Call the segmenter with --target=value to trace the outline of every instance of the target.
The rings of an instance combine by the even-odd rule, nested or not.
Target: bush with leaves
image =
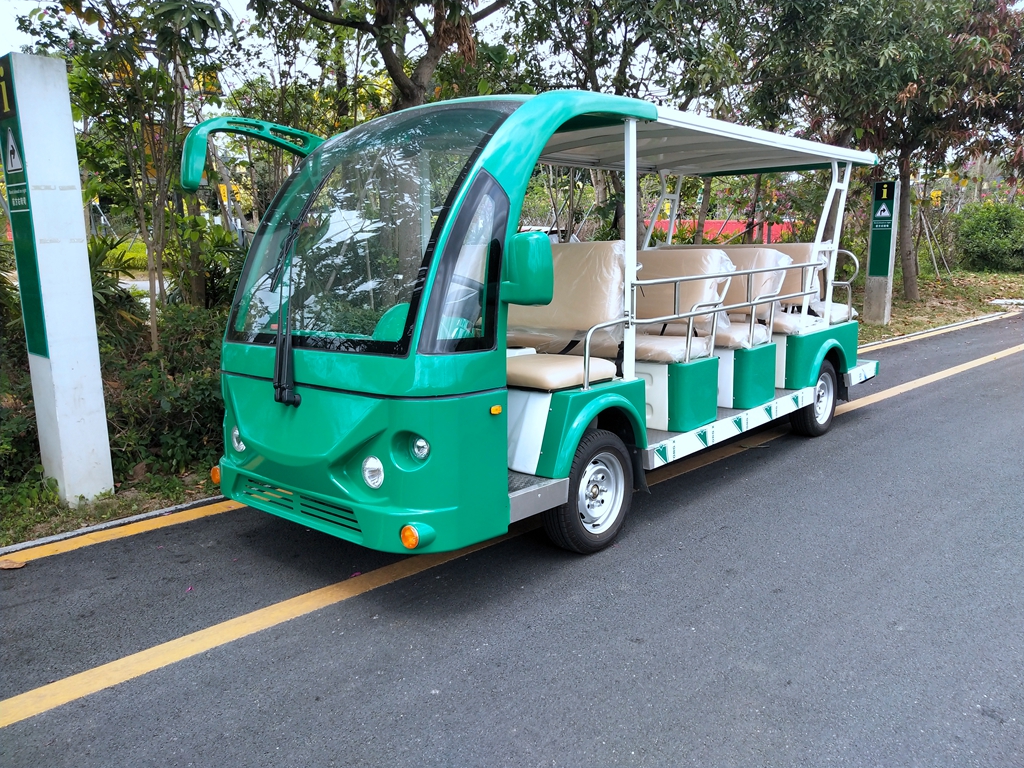
[[[977,271],[1024,272],[1024,209],[1011,203],[994,203],[986,202],[967,205],[956,217],[954,242],[961,266]]]
[[[143,462],[160,472],[177,473],[193,467],[208,467],[222,452],[223,403],[220,391],[219,368],[220,346],[226,315],[225,310],[211,311],[187,305],[168,305],[160,313],[161,352],[145,352],[135,361],[116,356],[104,360],[105,392],[115,476],[123,478],[129,475],[134,467]]]

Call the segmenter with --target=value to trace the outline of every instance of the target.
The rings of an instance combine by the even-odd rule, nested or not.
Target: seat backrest
[[[737,276],[732,282],[726,297],[726,304],[738,304],[748,301],[747,281],[749,278],[751,284],[750,297],[752,299],[779,292],[785,272],[779,271],[762,273],[746,276]],[[737,270],[759,269],[768,267],[783,266],[792,263],[792,259],[784,254],[771,248],[763,247],[752,249],[743,248],[728,252],[731,260],[736,264]],[[757,312],[768,311],[766,305]]]
[[[806,269],[795,269],[787,270],[782,284],[780,294],[784,295],[798,293],[805,291],[804,284],[808,271],[811,272],[809,285],[807,289],[814,291],[810,298],[817,296],[820,289],[819,274],[821,267]],[[807,264],[813,261],[814,247],[813,243],[780,243],[771,245],[770,247],[790,257],[793,264]],[[784,305],[802,305],[802,297],[783,301]]]
[[[720,246],[731,257],[736,254],[735,262],[746,260],[742,253],[768,248],[779,252],[791,258],[793,264],[807,264],[813,262],[814,243],[773,243],[771,244],[733,244]],[[801,269],[785,270],[782,284],[779,293],[783,295],[802,292],[805,277],[807,270]],[[808,289],[814,291],[812,298],[820,291],[819,273],[821,268],[813,268]],[[674,247],[682,249],[706,250],[708,246],[685,245]],[[802,305],[802,299],[793,299],[782,302],[787,305]],[[745,283],[743,295],[745,301]]]
[[[639,280],[646,280],[703,275],[716,275],[705,280],[698,280],[679,283],[679,313],[691,312],[697,305],[715,301],[719,295],[721,284],[735,268],[724,251],[712,248],[696,249],[681,249],[660,248],[642,251],[637,255],[642,267],[637,276]],[[637,289],[637,317],[641,319],[663,317],[675,314],[674,284],[649,285]],[[708,316],[699,316],[694,322],[708,322]]]
[[[550,304],[541,306],[509,305],[508,328],[550,329],[562,331],[583,332],[600,323],[622,317],[624,300],[625,241],[552,244],[554,283],[553,297]]]

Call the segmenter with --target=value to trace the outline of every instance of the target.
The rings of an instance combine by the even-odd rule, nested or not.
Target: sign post
[[[874,184],[871,227],[869,242],[863,318],[865,323],[873,325],[888,325],[891,318],[891,310],[894,264],[897,240],[897,221],[899,201],[899,189],[896,181],[881,181]]]
[[[56,479],[61,499],[73,505],[114,489],[82,204],[82,194],[65,63],[62,59],[12,53],[0,58],[0,145],[6,184],[42,463],[45,475]]]

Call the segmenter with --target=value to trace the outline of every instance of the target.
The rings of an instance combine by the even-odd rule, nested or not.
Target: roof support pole
[[[627,319],[624,328],[622,373],[625,380],[635,380],[635,340],[636,328],[632,321],[635,319],[635,309],[632,303],[632,286],[636,279],[638,229],[637,224],[638,206],[637,149],[637,121],[633,119],[626,119],[624,129],[624,147],[625,151],[624,174],[625,261],[624,300],[624,311]]]
[[[852,174],[852,163],[844,163],[840,174],[839,161],[831,160],[832,178],[830,187],[817,228],[815,242],[815,254],[819,255],[823,249],[828,253],[827,276],[824,300],[824,315],[827,324],[831,324],[831,310],[833,302],[833,286],[837,265],[838,253],[847,195]],[[823,244],[822,239],[834,204],[836,216],[830,242]],[[806,306],[808,297],[803,300]]]

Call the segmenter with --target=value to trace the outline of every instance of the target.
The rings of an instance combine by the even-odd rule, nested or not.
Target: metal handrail
[[[849,250],[841,249],[836,251],[837,257],[840,253],[848,256],[853,260],[855,267],[853,275],[847,281],[837,281],[833,280],[832,287],[839,286],[846,289],[847,320],[852,320],[852,284],[859,274],[860,264],[856,256]],[[831,324],[831,318],[827,318],[829,326]]]
[[[770,338],[773,329],[776,302],[800,298],[814,294],[814,289],[806,287],[810,283],[807,270],[827,268],[827,261],[821,261],[739,270],[728,272],[634,281],[631,285],[633,307],[636,307],[636,291],[638,287],[674,284],[673,307],[675,314],[654,318],[623,317],[597,324],[587,330],[584,341],[584,380],[582,390],[590,390],[590,364],[592,339],[595,331],[629,323],[638,326],[656,325],[688,320],[684,362],[689,362],[693,335],[693,318],[712,313],[711,345],[714,345],[719,314],[749,308],[750,312],[748,343],[752,348],[757,320],[755,308],[766,304],[770,305],[767,327]],[[752,282],[747,280],[747,301],[729,305],[721,305],[734,277],[793,270],[806,270],[802,283],[805,287],[803,291],[780,295],[781,290],[752,297]],[[716,302],[698,303],[688,312],[679,312],[679,287],[681,283],[724,278],[725,282]],[[849,283],[834,282],[833,285],[844,285],[848,292],[848,307],[853,306]],[[851,252],[841,251],[849,254],[854,260],[857,270],[851,280],[855,279],[859,270],[859,262]]]

